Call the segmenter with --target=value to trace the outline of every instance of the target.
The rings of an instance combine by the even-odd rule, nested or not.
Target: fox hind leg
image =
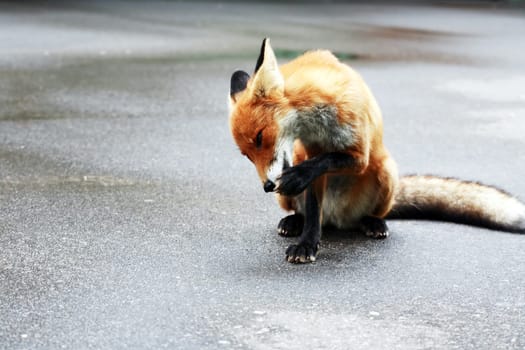
[[[289,215],[281,219],[277,227],[278,234],[284,237],[295,237],[300,235],[303,229],[304,221],[304,216],[298,213],[294,213],[296,214]]]
[[[378,239],[382,239],[387,238],[389,234],[388,227],[385,221],[379,217],[369,216],[364,216],[360,221],[360,226],[362,230],[366,235],[366,236]]]

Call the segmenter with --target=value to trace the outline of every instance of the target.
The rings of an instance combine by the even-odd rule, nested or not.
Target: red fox
[[[280,221],[277,228],[279,234],[285,236],[299,236],[298,242],[286,248],[286,259],[292,263],[315,262],[323,226],[330,225],[340,229],[359,230],[374,238],[386,238],[389,231],[384,219],[393,218],[435,219],[481,226],[493,229],[525,233],[525,205],[505,192],[481,184],[431,176],[413,176],[399,177],[396,164],[383,143],[383,126],[380,108],[371,92],[359,74],[347,65],[340,62],[331,52],[322,50],[310,51],[280,67],[267,37],[263,42],[253,77],[243,71],[237,71],[231,76],[230,97],[230,127],[232,135],[241,152],[254,164],[266,192],[276,192],[278,201],[283,209],[295,212]]]

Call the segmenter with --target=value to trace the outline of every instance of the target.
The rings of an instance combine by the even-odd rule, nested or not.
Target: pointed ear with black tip
[[[256,96],[261,96],[259,97],[267,96],[271,93],[275,92],[280,93],[284,93],[284,79],[280,72],[274,52],[270,45],[270,41],[268,37],[263,40],[259,57],[257,61],[253,82],[251,85],[252,93]]]
[[[239,70],[235,72],[234,72],[231,77],[230,88],[230,95],[231,103],[233,104],[237,102],[237,98],[239,93],[245,90],[250,77],[248,73],[247,73],[243,71]]]
[[[264,60],[264,56],[265,50],[267,43],[269,43],[269,38],[264,38],[261,46],[259,56],[257,60],[254,72],[254,74],[256,74],[261,66]]]

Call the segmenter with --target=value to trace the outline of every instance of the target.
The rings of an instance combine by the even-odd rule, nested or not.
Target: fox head
[[[265,38],[262,44],[260,53],[253,77],[243,71],[237,71],[231,76],[230,95],[230,127],[232,135],[241,153],[247,157],[255,166],[266,192],[275,191],[278,176],[292,163],[292,156],[293,140],[283,137],[280,129],[279,120],[286,115],[288,110],[284,90],[284,79],[279,69],[275,55],[270,45],[269,39]]]

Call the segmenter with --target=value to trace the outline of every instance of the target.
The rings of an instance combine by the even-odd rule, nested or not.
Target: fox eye
[[[262,147],[262,129],[257,135],[255,141],[256,148],[259,149]]]

